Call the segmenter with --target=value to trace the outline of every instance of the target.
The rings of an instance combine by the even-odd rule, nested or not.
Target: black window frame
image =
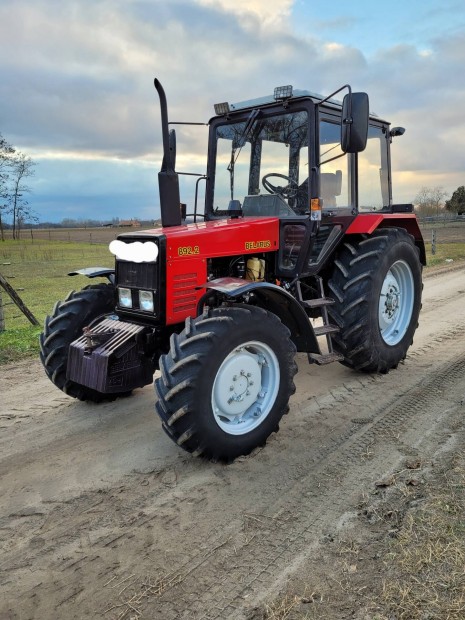
[[[227,124],[229,122],[233,123],[246,122],[250,116],[251,110],[256,108],[246,108],[225,116],[213,118],[209,123],[208,153],[204,211],[206,220],[224,219],[230,216],[224,213],[215,214],[213,206],[217,150],[216,131],[218,126]],[[264,117],[286,114],[302,111],[308,112],[308,136],[309,200],[313,197],[312,190],[312,183],[314,183],[315,154],[315,104],[311,98],[303,98],[294,100],[267,105],[259,107]]]

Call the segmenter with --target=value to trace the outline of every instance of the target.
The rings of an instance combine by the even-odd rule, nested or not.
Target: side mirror
[[[363,151],[366,147],[368,130],[369,110],[369,103],[368,94],[361,92],[354,92],[344,96],[342,109],[341,130],[341,148],[344,153],[357,153]]]

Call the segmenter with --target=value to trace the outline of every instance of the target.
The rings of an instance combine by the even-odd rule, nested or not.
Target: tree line
[[[465,186],[460,186],[453,192],[451,197],[447,200],[448,194],[442,186],[428,187],[425,186],[420,189],[413,201],[418,213],[424,216],[437,216],[445,210],[451,213],[459,215],[465,214]]]
[[[28,156],[14,148],[0,133],[0,239],[4,242],[4,219],[7,214],[12,218],[12,235],[14,239],[19,239],[22,226],[26,220],[31,221],[37,220],[26,198],[31,191],[27,183],[27,178],[34,175],[35,162]]]

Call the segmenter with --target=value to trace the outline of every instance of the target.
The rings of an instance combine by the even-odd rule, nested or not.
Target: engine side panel
[[[163,229],[166,239],[166,325],[181,323],[189,316],[195,316],[198,303],[205,291],[202,287],[207,280],[207,259],[241,254],[248,255],[278,250],[279,245],[279,220],[275,218],[249,218],[244,220],[232,219]]]

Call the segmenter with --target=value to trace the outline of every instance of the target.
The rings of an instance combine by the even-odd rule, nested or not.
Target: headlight
[[[152,291],[148,291],[140,290],[139,293],[139,305],[141,310],[152,312],[154,311],[154,306],[153,295]]]
[[[118,292],[119,304],[121,307],[128,308],[132,308],[132,296],[131,289],[127,288],[118,287]]]

